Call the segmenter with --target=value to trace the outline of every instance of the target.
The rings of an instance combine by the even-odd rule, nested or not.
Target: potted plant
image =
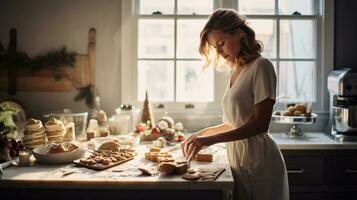
[[[7,104],[4,104],[0,106],[0,162],[4,162],[7,161],[11,159],[10,154],[10,145],[9,140],[7,136],[7,134],[11,133],[17,129],[12,117],[14,115],[18,112],[18,109],[14,108]]]

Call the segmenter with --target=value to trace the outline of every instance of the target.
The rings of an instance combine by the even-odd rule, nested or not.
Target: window
[[[319,1],[313,0],[237,0],[238,11],[247,17],[248,21],[255,31],[257,39],[262,41],[265,48],[262,54],[272,60],[278,76],[278,86],[277,95],[280,96],[288,97],[290,101],[307,101],[316,102],[317,70],[317,32],[319,13]]]
[[[228,73],[217,72],[211,69],[202,73],[200,55],[198,54],[199,34],[209,15],[215,8],[222,7],[237,9],[241,15],[245,15],[249,23],[255,31],[257,39],[262,41],[264,45],[263,55],[272,61],[278,77],[277,96],[288,96],[291,101],[312,101],[315,109],[321,111],[326,110],[327,98],[325,78],[332,68],[333,46],[333,15],[333,1],[313,0],[176,0],[136,0],[134,4],[123,0],[123,44],[129,44],[122,48],[122,75],[122,103],[135,102],[140,106],[145,96],[145,91],[148,91],[150,99],[155,104],[163,104],[166,109],[184,110],[189,105],[194,105],[194,110],[220,110],[220,102],[229,77]]]
[[[206,21],[209,14],[213,12],[214,0],[193,0],[189,1],[175,0],[170,1],[166,0],[159,1],[155,0],[141,0],[136,3],[135,11],[136,10],[138,33],[137,78],[137,101],[144,101],[146,90],[150,97],[151,101],[160,103],[173,108],[184,108],[184,104],[201,103],[212,104],[214,101],[214,70],[210,69],[206,71],[202,71],[202,62],[198,50],[200,40],[199,35]]]

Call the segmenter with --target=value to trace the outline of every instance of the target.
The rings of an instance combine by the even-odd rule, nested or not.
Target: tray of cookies
[[[136,155],[135,151],[133,150],[123,148],[122,146],[115,142],[110,141],[104,143],[99,147],[97,151],[93,151],[91,155],[90,156],[73,161],[76,165],[96,170],[103,170],[123,163],[133,159]]]
[[[120,151],[114,152],[116,151],[106,150],[99,150],[95,152],[93,152],[90,156],[73,161],[76,165],[96,170],[103,170],[126,162],[131,160],[136,156],[135,152],[122,149]]]

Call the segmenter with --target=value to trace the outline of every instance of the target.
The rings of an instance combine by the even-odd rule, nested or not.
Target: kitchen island
[[[101,171],[96,171],[81,167],[77,167],[73,164],[52,165],[48,165],[37,163],[30,167],[21,167],[15,166],[5,169],[0,184],[0,191],[2,199],[24,199],[29,197],[39,199],[76,199],[80,198],[87,199],[110,199],[114,198],[119,199],[196,199],[200,198],[209,199],[221,199],[230,194],[233,188],[234,181],[227,160],[226,153],[222,144],[213,146],[210,150],[214,155],[214,162],[203,162],[191,161],[191,168],[213,169],[222,168],[226,170],[214,181],[190,181],[182,179],[179,175],[165,175],[144,176],[138,169],[139,166],[146,165],[153,165],[154,163],[145,159],[143,154],[149,150],[148,145],[143,144],[137,148],[138,155],[132,160],[114,167]],[[182,159],[182,154],[180,149],[172,152],[174,159]]]

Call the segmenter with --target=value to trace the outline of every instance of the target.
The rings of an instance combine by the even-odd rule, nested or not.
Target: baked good
[[[202,162],[212,162],[213,160],[213,155],[208,153],[198,153],[196,157],[196,160]]]
[[[189,173],[191,172],[187,172],[181,176],[183,177],[181,178],[188,180],[197,180],[201,178],[200,174],[198,173],[200,172]]]
[[[23,143],[23,144],[26,148],[31,149],[35,148],[39,146],[43,146],[44,145],[46,141],[45,134],[45,130],[43,126],[41,121],[31,118],[25,123],[24,130],[24,135],[22,139]]]
[[[50,120],[45,123],[46,133],[46,137],[47,135],[48,142],[61,143],[63,142],[65,133],[66,133],[66,130],[64,126],[63,122],[55,118],[51,118]]]
[[[150,147],[150,152],[160,152],[160,148],[156,147]]]
[[[184,161],[176,161],[175,164],[176,165],[175,168],[174,173],[177,174],[181,175],[187,172],[188,168],[188,162]]]
[[[170,162],[174,162],[174,159],[171,157],[164,157],[158,156],[156,160],[157,163]]]
[[[98,149],[99,150],[110,150],[114,152],[118,152],[120,149],[120,145],[118,143],[111,141],[107,142],[106,142],[100,145]]]
[[[69,143],[67,147],[68,152],[71,152],[79,148],[80,147],[72,143]]]
[[[176,167],[175,163],[173,162],[162,162],[164,163],[160,163],[158,166],[158,170],[161,172],[159,173],[166,174],[168,175],[173,173]]]
[[[56,153],[63,153],[69,151],[61,144],[51,144],[50,148],[48,152],[49,153],[51,154]]]
[[[163,157],[173,158],[172,157],[172,155],[170,153],[166,152],[147,152],[146,151],[145,156],[146,159],[154,162],[158,162],[158,157],[162,158]]]
[[[158,169],[157,166],[140,166],[138,169],[145,175],[150,175],[148,176],[154,175],[158,173]]]

